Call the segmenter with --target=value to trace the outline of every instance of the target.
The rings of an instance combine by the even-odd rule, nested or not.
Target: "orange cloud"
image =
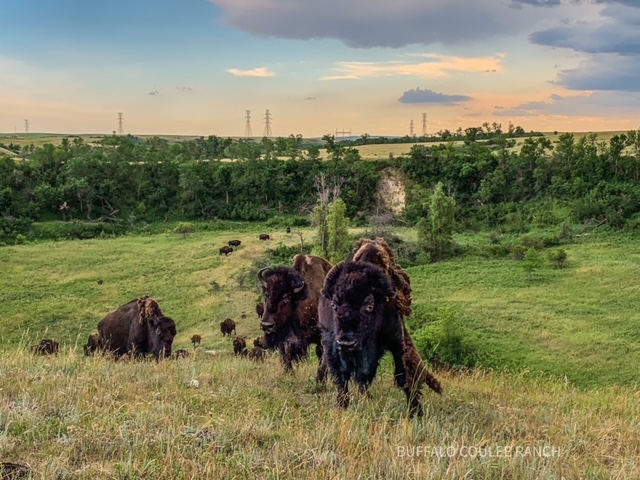
[[[234,76],[247,77],[272,77],[276,74],[265,67],[258,67],[253,69],[245,70],[234,68],[226,70]]]

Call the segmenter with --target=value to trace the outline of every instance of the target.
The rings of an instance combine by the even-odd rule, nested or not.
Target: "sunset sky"
[[[29,119],[31,132],[109,133],[117,128],[117,112],[124,112],[125,132],[137,134],[243,135],[245,110],[252,110],[252,134],[263,135],[265,109],[271,109],[273,136],[317,136],[345,129],[356,135],[405,135],[413,119],[417,135],[422,132],[422,113],[428,113],[428,132],[479,125],[485,121],[519,125],[527,130],[594,131],[631,129],[640,127],[640,0],[74,0],[2,0],[0,36],[0,132],[24,131],[24,119]]]

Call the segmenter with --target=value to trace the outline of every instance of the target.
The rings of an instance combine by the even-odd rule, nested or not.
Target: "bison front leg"
[[[316,344],[316,354],[319,360],[319,364],[316,378],[316,382],[323,385],[326,384],[326,380],[328,371],[328,361],[325,357],[323,353],[323,349],[321,343]]]
[[[350,401],[350,397],[348,389],[348,379],[341,378],[336,381],[338,389],[337,402],[337,406],[344,409],[348,408]]]

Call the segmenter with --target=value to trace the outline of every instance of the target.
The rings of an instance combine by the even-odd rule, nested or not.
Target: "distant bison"
[[[326,375],[326,367],[322,362],[322,351],[317,309],[320,293],[326,274],[331,268],[331,264],[323,258],[316,256],[299,254],[294,257],[293,267],[279,267],[261,270],[258,275],[261,283],[265,301],[261,321],[261,328],[265,333],[265,339],[269,348],[276,348],[280,350],[282,360],[287,371],[291,370],[294,363],[306,357],[309,344],[316,343],[316,354],[320,361],[317,376],[317,381],[324,382]]]
[[[229,246],[224,246],[219,249],[219,254],[227,256],[228,254],[233,252],[233,248]]]
[[[324,360],[328,365],[338,387],[338,405],[345,408],[349,405],[348,382],[353,378],[361,390],[366,391],[376,375],[380,359],[386,351],[392,352],[395,368],[395,379],[397,386],[405,391],[411,416],[422,415],[421,388],[424,382],[437,393],[443,392],[440,383],[424,366],[420,357],[413,344],[407,346],[405,339],[407,335],[397,306],[395,289],[385,271],[377,265],[367,262],[340,262],[327,275],[319,306],[319,312]]]
[[[44,355],[51,355],[59,353],[59,343],[52,339],[42,339],[39,343],[31,347],[31,352],[35,354]]]
[[[259,240],[270,240],[270,235],[268,234],[260,234],[259,236]]]
[[[120,307],[103,318],[98,324],[98,329],[102,348],[118,357],[128,354],[140,356],[151,354],[157,359],[171,356],[171,349],[173,340],[176,334],[176,324],[172,319],[164,315],[157,302],[148,296],[144,296]]]
[[[233,341],[233,346],[234,354],[237,355],[242,355],[244,351],[246,351],[247,346],[246,345],[246,339],[243,337],[236,337]]]
[[[267,350],[269,349],[269,346],[265,336],[255,338],[253,343],[255,347],[259,347],[264,349]]]
[[[291,234],[291,229],[290,227],[286,227],[286,232],[287,234]]]
[[[236,331],[236,325],[235,323],[232,319],[228,318],[226,319],[220,323],[220,329],[224,337],[226,335],[231,335],[232,331],[235,335]]]
[[[260,347],[253,347],[248,353],[248,358],[254,361],[258,362],[262,362],[266,359],[267,350],[264,349]]]
[[[229,246],[234,246],[236,247],[241,245],[241,240],[232,240],[228,241],[228,243]]]
[[[172,355],[173,359],[190,358],[192,354],[192,353],[184,349],[179,349],[175,351],[174,351]]]
[[[201,335],[195,334],[191,337],[191,341],[194,347],[194,348],[201,343],[202,339]]]
[[[100,349],[100,339],[99,334],[95,333],[89,335],[87,343],[84,347],[84,354],[87,356],[93,355],[95,353]]]

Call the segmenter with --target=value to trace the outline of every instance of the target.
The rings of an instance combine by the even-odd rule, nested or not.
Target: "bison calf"
[[[265,360],[266,356],[267,350],[264,349],[256,346],[249,351],[247,356],[250,359],[257,362],[262,362]]]
[[[59,350],[59,343],[52,339],[42,339],[39,343],[31,347],[31,352],[35,354],[44,355],[50,355],[57,354]]]
[[[241,240],[231,240],[229,241],[228,242],[228,246],[235,247],[240,246],[241,244]]]
[[[89,335],[87,343],[84,347],[84,355],[88,356],[92,355],[99,350],[100,346],[100,341],[99,334],[95,333],[90,335]]]
[[[231,335],[232,331],[235,335],[236,331],[236,325],[235,323],[232,319],[228,318],[226,319],[220,323],[220,329],[224,337],[226,335]]]
[[[270,240],[270,235],[268,234],[260,234],[259,236],[259,240],[264,240],[262,241],[269,240]]]
[[[194,347],[194,348],[201,343],[202,339],[201,335],[195,334],[191,337],[191,341]]]
[[[392,352],[395,368],[395,379],[397,386],[405,392],[409,406],[411,416],[422,415],[421,386],[425,383],[437,393],[442,391],[440,384],[424,367],[414,345],[405,341],[408,335],[399,314],[394,288],[384,270],[375,264],[364,262],[341,262],[327,274],[319,306],[319,321],[322,331],[322,344],[325,357],[338,388],[338,405],[345,408],[349,405],[348,382],[353,378],[361,390],[366,391],[374,379],[382,356],[387,351]],[[415,365],[421,365],[422,369],[416,369]]]
[[[246,339],[243,337],[236,337],[233,341],[233,346],[234,354],[237,355],[243,355],[243,352],[245,352],[247,347],[246,344]]]

